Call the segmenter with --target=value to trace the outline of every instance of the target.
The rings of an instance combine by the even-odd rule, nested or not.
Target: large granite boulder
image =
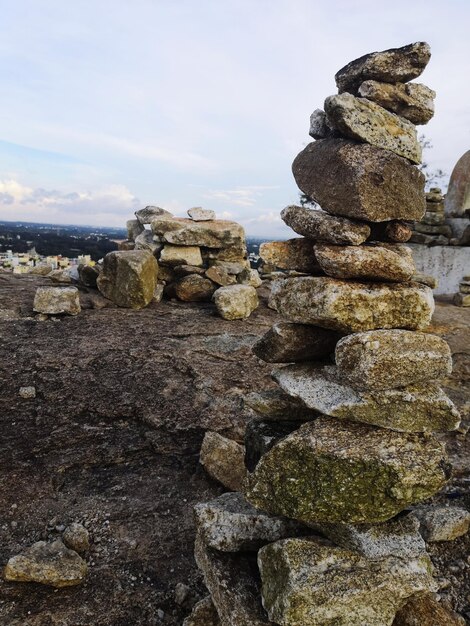
[[[359,143],[344,139],[324,139],[309,144],[293,161],[293,173],[297,184],[301,191],[318,202],[324,210],[335,215],[375,222],[394,220],[420,220],[424,215],[426,206],[424,191],[425,176],[406,159],[390,151],[363,143]]]
[[[348,93],[344,93],[328,97],[325,101],[325,111],[331,124],[342,136],[357,140],[366,142],[371,145],[391,151],[415,163],[421,163],[421,147],[418,141],[416,128],[412,123],[389,111],[376,103],[364,98],[358,98]]]
[[[370,53],[352,61],[342,68],[336,73],[335,78],[339,93],[346,92],[355,94],[364,80],[375,80],[388,83],[404,83],[420,76],[427,65],[431,56],[430,46],[425,42],[417,42],[398,48],[394,48],[379,52]]]
[[[262,548],[259,553],[258,560],[262,581],[263,604],[271,620],[285,626],[390,626],[397,611],[406,599],[417,592],[434,591],[437,587],[432,578],[432,564],[428,554],[403,559],[392,556],[378,560],[371,560],[345,549],[326,544],[314,538],[291,538],[276,542]]]
[[[254,472],[248,476],[245,494],[250,503],[274,515],[284,515],[308,524],[320,521],[329,522],[372,523],[386,521],[412,504],[432,496],[443,487],[450,473],[443,444],[427,435],[403,433],[325,417],[321,417],[304,425],[277,443],[259,462]]]
[[[455,406],[445,393],[434,383],[427,383],[380,391],[358,391],[349,386],[334,367],[315,364],[287,365],[272,374],[284,392],[301,401],[311,410],[334,417],[374,425],[393,430],[404,432],[427,432],[456,430],[460,424],[460,416]]]
[[[426,328],[429,324],[434,310],[434,303],[432,291],[429,287],[416,283],[364,283],[320,277],[300,277],[273,281],[269,305],[290,321],[319,326],[349,333],[384,328],[401,328],[414,330]]]
[[[325,244],[315,244],[315,255],[322,270],[329,276],[337,278],[346,278],[400,282],[405,282],[410,280],[416,269],[411,251],[408,247],[397,244],[373,244],[361,246],[337,246]]]
[[[340,245],[361,245],[369,236],[371,231],[369,226],[365,224],[345,218],[333,216],[323,211],[295,205],[290,205],[282,210],[281,217],[285,223],[297,233],[311,240]]]
[[[323,360],[333,353],[337,342],[342,336],[337,332],[306,324],[297,324],[286,322],[278,322],[272,326],[269,331],[253,345],[252,350],[257,357],[267,362],[289,363],[294,362]]]
[[[428,87],[422,84],[413,83],[401,84],[402,83],[393,84],[385,83],[372,80],[367,80],[360,85],[359,90],[359,95],[370,100],[387,109],[408,120],[414,124],[425,124],[430,121],[434,114],[434,100],[436,93]]]
[[[291,270],[312,274],[319,275],[323,273],[315,257],[313,240],[304,238],[296,238],[285,241],[276,241],[261,243],[259,250],[259,255],[263,261],[280,269]]]
[[[449,345],[440,336],[419,332],[394,329],[390,330],[378,330],[353,334],[343,338],[336,344],[335,357],[339,376],[344,378],[354,388],[368,390],[382,390],[435,380],[449,376],[452,371],[452,357]]]
[[[63,314],[76,315],[81,311],[78,288],[74,287],[54,287],[42,286],[37,288],[34,299],[33,306],[33,310],[39,313],[51,315]]]
[[[109,299],[119,306],[124,308],[139,309],[145,307],[152,301],[157,283],[158,269],[158,264],[155,258],[149,251],[140,250],[138,251],[123,251],[111,252],[105,256],[103,268],[97,280],[97,286],[102,295]]]

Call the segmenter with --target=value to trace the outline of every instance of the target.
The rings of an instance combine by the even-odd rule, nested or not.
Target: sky
[[[290,171],[293,158],[311,140],[308,134],[310,113],[335,92],[334,73],[349,61],[366,53],[424,40],[430,43],[433,56],[420,81],[437,91],[435,119],[420,130],[434,146],[424,154],[431,168],[440,168],[449,174],[458,158],[470,147],[470,0],[328,0],[73,0],[2,0],[0,31],[0,219],[123,227],[135,210],[152,203],[183,216],[190,207],[199,206],[215,210],[218,217],[242,222],[249,236],[284,237],[290,234],[278,215],[284,206],[298,202],[299,194]]]

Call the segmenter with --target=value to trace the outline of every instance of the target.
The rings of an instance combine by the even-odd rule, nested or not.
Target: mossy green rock
[[[97,286],[101,293],[120,307],[135,309],[140,309],[146,306],[152,301],[157,281],[158,271],[158,264],[152,253],[146,250],[136,251],[118,251],[107,254],[104,260],[103,268],[97,280]]]
[[[350,422],[321,417],[316,420],[305,424],[275,445],[259,462],[254,472],[248,476],[245,494],[248,501],[256,507],[275,515],[283,515],[306,523],[333,522],[372,523],[386,521],[412,504],[430,497],[441,489],[450,475],[443,445],[431,436],[401,433]]]
[[[421,555],[407,559],[402,559],[392,556],[378,560],[372,560],[355,553],[312,538],[290,538],[267,545],[258,552],[258,560],[262,581],[263,604],[271,621],[284,626],[391,626],[396,613],[408,597],[418,592],[435,591],[437,587],[432,578],[432,565],[428,555]]]

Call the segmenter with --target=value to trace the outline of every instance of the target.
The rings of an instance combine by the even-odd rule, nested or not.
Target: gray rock
[[[369,80],[362,83],[358,91],[360,96],[368,99],[406,119],[415,124],[425,124],[430,121],[434,114],[434,101],[436,94],[433,90],[422,84],[413,83],[403,84],[399,83],[393,84],[376,82],[378,81]]]
[[[270,330],[253,345],[252,350],[257,357],[267,362],[285,363],[307,361],[315,361],[328,358],[334,351],[337,341],[342,337],[339,333],[310,325],[279,322],[272,326]]]
[[[187,246],[201,246],[209,248],[226,248],[230,246],[236,246],[242,249],[245,247],[245,234],[242,226],[234,222],[222,220],[215,220],[208,222],[197,222],[188,218],[180,218],[166,219],[158,218],[151,221],[151,227],[154,234],[160,236],[164,242],[176,245]]]
[[[307,408],[304,403],[297,399],[290,396],[279,388],[275,388],[259,392],[254,392],[247,394],[244,398],[244,404],[257,414],[258,414],[263,421],[271,421],[288,420],[307,421],[313,419],[318,416],[318,412]]]
[[[162,219],[169,218],[173,218],[173,215],[169,212],[159,207],[150,205],[146,207],[135,212],[135,215],[138,221],[142,224],[151,224],[152,220],[157,218]]]
[[[209,502],[197,504],[194,509],[197,534],[208,547],[224,552],[256,551],[262,546],[273,541],[298,533],[302,529],[298,523],[281,517],[274,517],[255,508],[247,502],[241,493],[226,493]]]
[[[197,603],[193,608],[191,613],[184,621],[182,626],[221,626],[221,623],[214,605],[210,596],[208,596]]]
[[[223,267],[215,266],[211,266],[205,273],[206,277],[215,283],[220,286],[226,286],[238,283],[237,282],[237,278],[233,274],[229,274]]]
[[[150,251],[154,255],[164,247],[161,243],[154,240],[154,236],[150,230],[145,230],[135,238],[135,250],[146,250]]]
[[[370,236],[370,227],[366,224],[359,223],[345,218],[337,217],[328,214],[321,210],[309,209],[299,206],[292,205],[285,208],[281,213],[281,217],[285,223],[297,233],[311,240],[341,245],[360,245]]]
[[[425,285],[429,287],[434,290],[438,287],[439,282],[436,277],[419,272],[414,274],[411,278],[411,282],[417,282]]]
[[[367,54],[349,63],[338,71],[335,76],[336,84],[340,93],[345,92],[356,93],[362,83],[367,80],[375,80],[387,83],[405,83],[421,75],[429,61],[431,54],[430,45],[424,42],[418,42],[405,46]]]
[[[245,269],[237,275],[237,283],[247,285],[257,288],[261,287],[263,281],[260,276],[258,270],[254,269]]]
[[[343,139],[324,139],[309,144],[293,161],[293,173],[297,184],[301,191],[316,201],[326,211],[334,215],[375,222],[395,220],[419,220],[424,216],[426,205],[424,191],[425,176],[406,159],[390,151],[363,143],[359,143]],[[329,240],[328,243],[356,243]]]
[[[236,284],[224,287],[221,287],[214,292],[213,299],[218,312],[221,317],[228,320],[236,320],[248,318],[254,310],[258,307],[259,303],[258,296],[255,288],[249,285]]]
[[[87,265],[79,265],[78,267],[79,279],[81,283],[87,287],[96,288],[97,286],[97,279],[101,270],[101,266],[97,264],[93,266]]]
[[[127,230],[128,240],[135,241],[135,238],[144,231],[144,226],[139,220],[135,219],[136,220],[127,220],[126,225]]]
[[[421,533],[426,542],[434,542],[451,541],[467,533],[470,527],[470,512],[461,507],[453,506],[431,506],[427,507],[420,507],[413,510],[413,515],[419,520]]]
[[[310,124],[309,135],[315,139],[321,139],[329,137],[334,136],[334,132],[330,125],[325,112],[321,109],[317,109],[310,115]]]
[[[60,314],[77,315],[81,310],[79,299],[79,293],[76,287],[38,287],[35,296],[33,306],[34,311],[45,314],[52,315]]]
[[[211,221],[216,219],[215,211],[201,208],[203,207],[193,207],[187,211],[190,218],[194,221]]]
[[[328,97],[325,101],[325,111],[332,126],[343,136],[348,138],[366,142],[373,146],[391,151],[417,164],[421,162],[422,153],[415,126],[410,122],[391,112],[379,105],[365,98],[358,98],[348,93],[344,93]]]
[[[290,434],[295,430],[299,428],[302,422],[296,421],[281,420],[273,421],[262,421],[258,419],[254,419],[248,422],[245,432],[245,464],[249,472],[253,472],[260,459],[279,441],[284,437]]]
[[[241,491],[246,475],[246,470],[244,462],[245,452],[245,448],[233,440],[226,438],[215,432],[207,431],[205,434],[200,453],[200,462],[211,477],[223,484],[228,489],[234,491]]]
[[[74,522],[65,529],[62,537],[64,544],[69,548],[79,553],[82,553],[88,551],[90,546],[89,536],[89,532],[82,524]]]
[[[411,385],[401,388],[375,392],[358,391],[347,385],[334,367],[324,366],[313,364],[289,365],[273,372],[273,377],[285,392],[300,400],[310,409],[336,418],[366,423],[401,432],[427,432],[456,430],[460,424],[460,416],[455,406],[443,391],[434,383]]]

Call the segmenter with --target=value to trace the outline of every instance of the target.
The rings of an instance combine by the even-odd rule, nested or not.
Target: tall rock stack
[[[249,472],[244,499],[235,495],[202,506],[196,513],[198,533],[196,554],[222,625],[275,624],[286,626],[391,626],[397,612],[413,594],[438,590],[416,517],[403,511],[439,492],[450,475],[444,448],[431,432],[453,430],[459,426],[459,413],[435,381],[450,374],[452,365],[450,348],[442,338],[426,333],[434,308],[431,288],[410,280],[415,270],[410,252],[401,242],[411,235],[404,222],[421,219],[425,211],[424,178],[418,167],[420,152],[415,126],[432,116],[432,90],[407,81],[420,75],[431,58],[428,44],[417,43],[398,49],[369,54],[348,64],[335,75],[340,94],[326,98],[325,110],[313,113],[311,134],[317,138],[296,157],[292,169],[299,188],[322,207],[322,211],[293,206],[283,209],[282,218],[300,237],[268,250],[274,265],[277,253],[286,270],[301,271],[307,275],[274,281],[270,303],[287,321],[276,324],[254,347],[255,355],[268,362],[284,364],[272,373],[282,391],[250,398],[249,404],[261,413],[248,427],[245,444]],[[262,606],[256,602],[257,584],[249,551],[257,550]],[[299,524],[294,529],[286,520]],[[233,552],[245,552],[236,559]]]
[[[410,239],[410,243],[417,243],[429,246],[444,245],[449,245],[452,235],[452,229],[450,225],[446,223],[446,217],[444,209],[444,196],[442,195],[441,188],[432,188],[426,194],[426,211],[421,221],[417,222],[413,225],[413,233]]]

